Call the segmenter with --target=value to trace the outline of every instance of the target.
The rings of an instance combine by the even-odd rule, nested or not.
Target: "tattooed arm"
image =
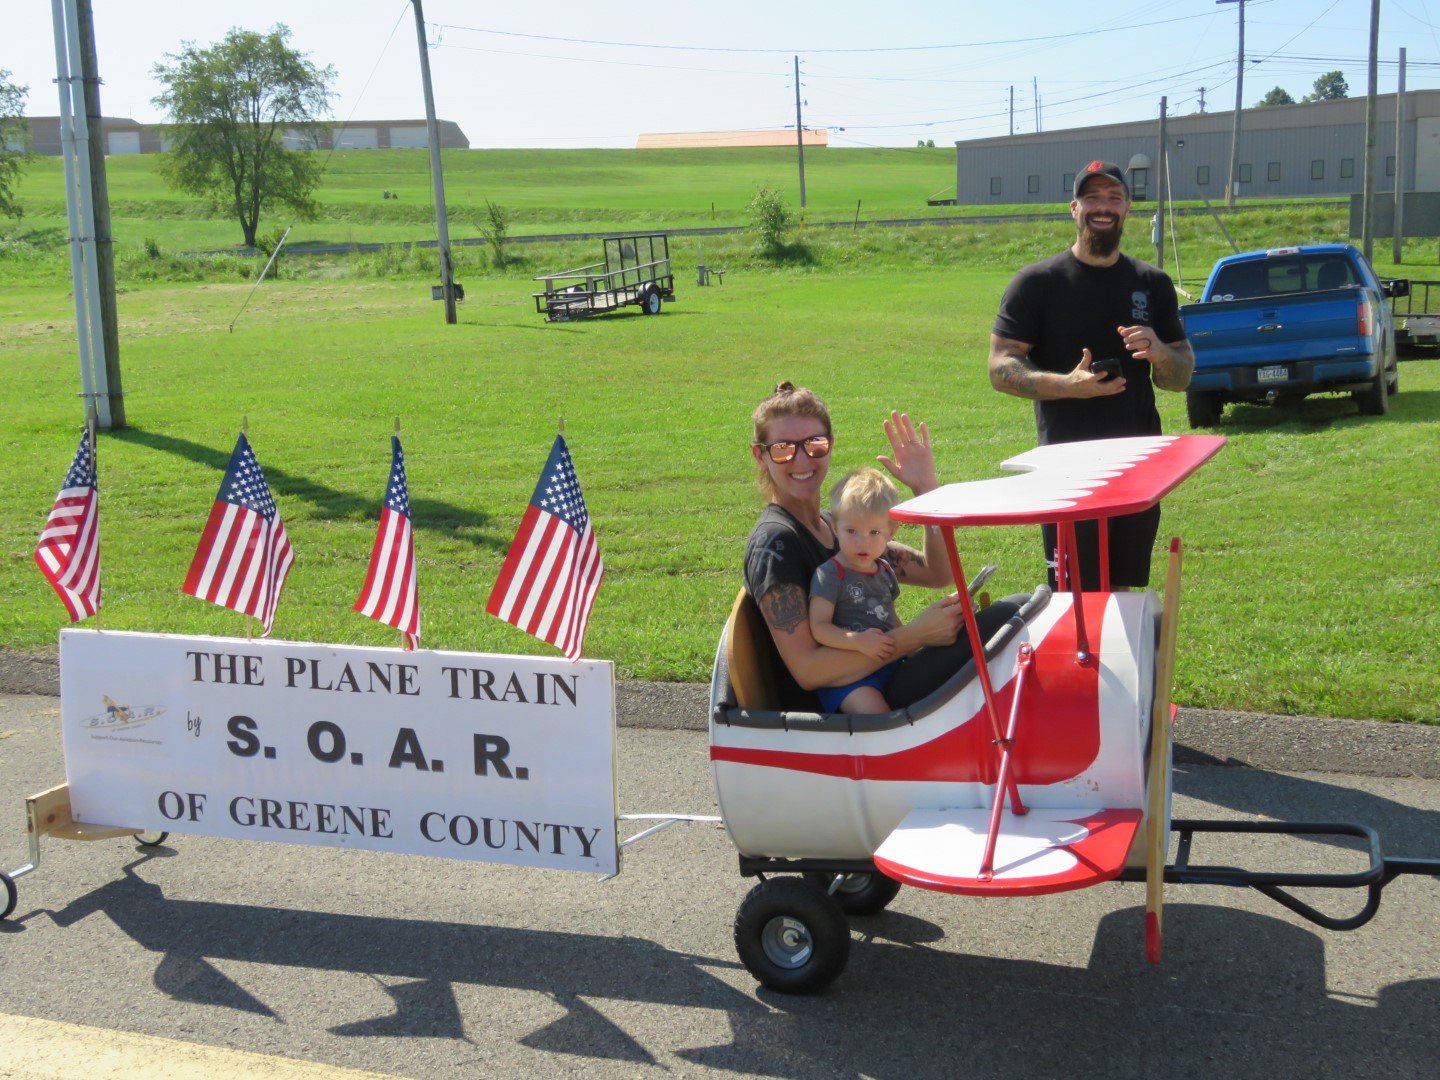
[[[897,577],[902,585],[941,588],[952,586],[954,582],[948,556],[939,527],[927,526],[924,530],[925,551],[921,552],[892,540],[887,547],[885,557],[895,571]]]
[[[1085,398],[1105,396],[1122,392],[1125,386],[1125,378],[1118,376],[1103,379],[1091,372],[1092,353],[1085,348],[1075,368],[1068,372],[1059,373],[1042,370],[1029,360],[1030,344],[992,334],[989,355],[989,372],[992,386],[1002,392],[1033,400],[1050,400],[1062,398]]]

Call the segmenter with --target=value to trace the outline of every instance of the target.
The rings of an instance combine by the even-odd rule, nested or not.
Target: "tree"
[[[285,148],[286,138],[298,135],[315,148],[325,130],[334,68],[319,68],[288,46],[289,28],[278,23],[266,35],[233,28],[221,43],[202,49],[190,41],[153,70],[167,89],[152,101],[168,114],[172,126],[166,133],[170,146],[161,163],[162,176],[176,189],[210,198],[213,205],[230,209],[239,220],[246,245],[254,247],[261,213],[276,203],[288,206],[302,219],[314,216],[312,193],[320,182],[321,165],[310,152]]]
[[[1313,87],[1313,93],[1305,96],[1302,101],[1306,102],[1344,99],[1348,97],[1349,87],[1341,71],[1336,70],[1324,74],[1315,80]]]
[[[29,156],[30,136],[28,124],[23,115],[28,88],[10,82],[10,71],[0,68],[0,216],[21,217],[24,209],[14,200],[14,187]]]
[[[1264,107],[1295,104],[1294,99],[1282,88],[1277,86],[1272,89],[1257,103],[1257,107]]]

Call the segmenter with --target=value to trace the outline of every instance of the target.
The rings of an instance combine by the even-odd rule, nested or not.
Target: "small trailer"
[[[1415,351],[1418,347],[1434,347],[1440,344],[1440,314],[1436,314],[1431,300],[1432,288],[1440,299],[1440,281],[1418,281],[1411,281],[1411,290],[1408,295],[1395,301],[1393,307],[1396,324],[1396,341],[1400,349],[1411,355],[1424,355]]]
[[[666,234],[636,234],[604,238],[604,262],[534,278],[543,284],[543,291],[534,293],[537,311],[545,315],[548,322],[570,321],[592,315],[608,313],[630,305],[638,305],[644,315],[660,314],[662,301],[674,301],[674,281]]]

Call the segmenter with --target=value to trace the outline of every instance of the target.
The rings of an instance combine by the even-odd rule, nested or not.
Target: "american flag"
[[[398,436],[392,436],[392,466],[365,583],[353,610],[403,631],[407,648],[415,649],[420,631],[420,626],[411,514],[402,448]]]
[[[260,466],[244,433],[240,434],[181,591],[262,620],[264,636],[270,634],[280,592],[294,556],[275,503]]]
[[[581,657],[587,623],[603,573],[603,563],[569,452],[562,435],[557,437],[487,604],[486,611],[563,650],[573,662]]]
[[[95,614],[101,605],[97,478],[90,430],[87,425],[72,463],[47,519],[34,555],[37,566],[66,606],[73,623]]]

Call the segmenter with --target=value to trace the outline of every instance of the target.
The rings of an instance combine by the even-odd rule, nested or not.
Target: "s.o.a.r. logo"
[[[81,721],[83,727],[91,732],[133,730],[146,723],[163,715],[165,711],[164,707],[120,705],[107,695],[101,695],[105,708],[103,712],[88,717]]]

